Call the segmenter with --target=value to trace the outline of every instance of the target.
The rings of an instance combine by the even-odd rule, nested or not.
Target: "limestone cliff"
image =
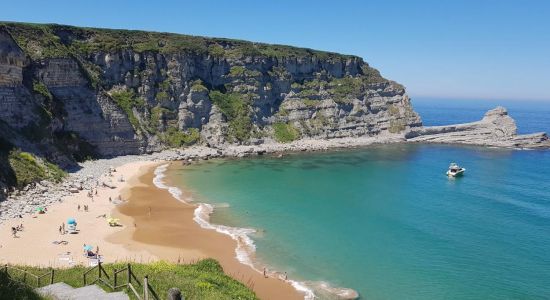
[[[2,125],[15,134],[7,141],[17,147],[25,147],[63,165],[90,156],[109,156],[147,152],[197,143],[220,147],[231,144],[258,144],[273,140],[286,142],[302,138],[328,139],[338,137],[373,136],[384,134],[402,134],[409,129],[421,125],[421,120],[413,110],[402,86],[384,78],[359,57],[277,45],[270,45],[232,40],[150,32],[81,28],[71,26],[4,23],[0,26],[0,118]]]

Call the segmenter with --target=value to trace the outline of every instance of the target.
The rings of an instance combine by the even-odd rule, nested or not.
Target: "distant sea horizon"
[[[255,260],[258,265],[288,273],[290,278],[301,282],[322,299],[334,299],[331,288],[345,287],[358,291],[363,299],[538,299],[550,296],[550,234],[550,150],[529,151],[456,145],[390,144],[357,149],[322,153],[304,153],[288,155],[282,158],[267,157],[232,160],[214,160],[170,171],[166,174],[174,184],[192,194],[194,201],[208,203],[216,207],[210,222],[241,228],[252,228],[257,231],[251,235],[256,247]],[[550,131],[550,104],[515,101],[466,101],[454,102],[412,98],[413,107],[421,116],[425,125],[440,125],[480,120],[486,111],[498,105],[505,106],[517,123],[519,133]],[[467,168],[465,177],[453,180],[444,175],[449,162],[457,162]]]

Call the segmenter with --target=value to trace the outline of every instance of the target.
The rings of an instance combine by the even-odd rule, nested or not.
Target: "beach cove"
[[[144,263],[162,260],[181,263],[192,263],[205,258],[215,258],[222,264],[225,273],[240,281],[254,291],[262,299],[304,299],[304,294],[299,292],[289,283],[279,279],[267,277],[248,266],[240,263],[235,257],[236,242],[229,237],[215,231],[201,228],[193,219],[195,206],[182,203],[171,196],[168,192],[153,185],[154,172],[158,166],[165,163],[156,156],[134,156],[100,161],[99,165],[105,170],[122,163],[110,177],[107,172],[97,179],[89,175],[84,176],[89,182],[84,182],[84,186],[94,186],[99,182],[108,182],[109,187],[103,186],[91,188],[93,197],[89,196],[89,189],[84,188],[77,193],[68,195],[55,202],[45,206],[45,214],[32,213],[4,220],[0,227],[0,263],[47,267],[70,267],[76,265],[88,265],[89,261],[83,254],[83,244],[91,245],[94,252],[98,246],[103,262],[135,262]],[[78,234],[60,234],[59,227],[70,218],[76,218]],[[107,221],[109,217],[119,218],[120,227],[110,227]],[[12,237],[11,228],[23,224],[23,230],[17,233],[17,238]],[[175,159],[173,152],[162,153],[162,158]]]

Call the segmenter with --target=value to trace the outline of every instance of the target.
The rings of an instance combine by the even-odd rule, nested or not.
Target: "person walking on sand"
[[[59,233],[62,234],[63,234],[62,231],[62,227],[60,224],[59,229]]]
[[[267,278],[267,271],[265,266],[263,269],[263,274],[264,278]]]
[[[81,209],[80,204],[77,206],[77,210],[80,211],[80,207]]]
[[[17,238],[17,231],[15,227],[10,228],[12,229],[12,234],[14,238]]]

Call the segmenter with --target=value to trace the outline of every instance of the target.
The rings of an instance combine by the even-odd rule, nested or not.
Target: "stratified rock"
[[[412,130],[406,134],[407,141],[414,142],[446,143],[453,144],[465,144],[504,147],[527,148],[535,148],[550,147],[550,142],[546,133],[538,133],[523,135],[518,135],[516,123],[508,114],[507,110],[503,107],[497,107],[486,113],[482,120],[475,122],[461,124],[438,126],[423,127]]]

